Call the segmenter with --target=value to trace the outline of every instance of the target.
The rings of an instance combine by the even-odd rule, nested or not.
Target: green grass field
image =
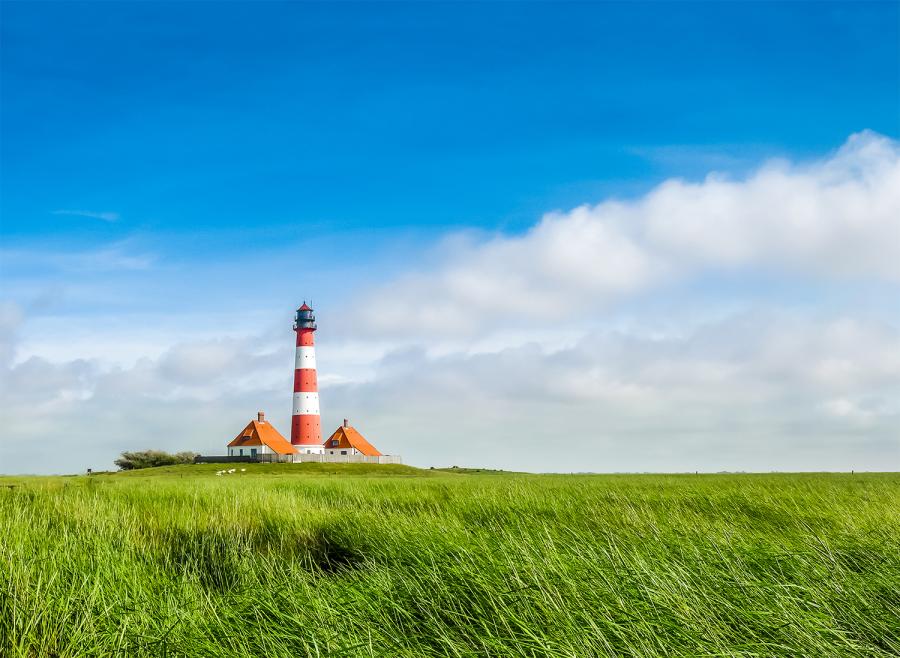
[[[308,465],[246,465],[248,472],[216,477],[214,465],[184,466],[91,477],[0,478],[0,654],[4,656],[674,656],[900,656],[900,474],[540,476],[482,472],[421,471],[404,466]]]

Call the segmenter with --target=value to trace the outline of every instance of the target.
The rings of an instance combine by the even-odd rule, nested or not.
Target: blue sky
[[[517,372],[517,350],[527,343],[546,357],[584,348],[597,335],[685,338],[706,323],[789,316],[815,334],[830,326],[897,327],[896,281],[889,265],[857,269],[852,262],[890,263],[893,253],[870,256],[867,248],[900,237],[890,220],[868,228],[840,214],[819,233],[802,234],[794,252],[754,233],[749,256],[714,235],[687,248],[669,235],[663,254],[658,247],[653,191],[675,178],[702,185],[710,173],[745,183],[774,159],[787,163],[800,187],[805,166],[867,170],[874,143],[888,162],[900,136],[900,4],[895,2],[551,3],[3,3],[0,69],[0,233],[7,322],[9,381],[40,365],[48,382],[34,385],[35,398],[65,398],[68,412],[28,436],[53,437],[102,401],[124,428],[133,410],[101,395],[107,379],[145,363],[164,379],[133,393],[154,403],[158,418],[215,402],[165,369],[166,358],[190,347],[223,364],[261,359],[258,389],[223,378],[228,411],[197,416],[189,443],[203,447],[261,406],[290,408],[279,396],[278,345],[290,348],[289,313],[304,297],[316,299],[323,328],[331,325],[333,404],[322,401],[326,424],[356,404],[376,432],[391,438],[418,463],[479,460],[469,452],[447,453],[445,435],[431,448],[414,439],[401,414],[369,409],[361,401],[366,386],[395,386],[389,355],[404,355],[441,378],[477,372],[476,355],[490,355]],[[809,415],[790,422],[812,433],[828,426],[813,409],[855,409],[873,423],[853,434],[876,436],[870,464],[897,447],[886,428],[899,412],[865,387],[806,399]],[[603,242],[595,256],[610,263],[610,272],[563,271],[581,259],[572,229],[585,223],[618,227],[613,245],[639,244],[640,263]],[[575,208],[617,200],[632,203],[649,228],[636,237],[609,210],[598,210],[580,224]],[[612,463],[597,459],[588,468],[670,469],[649,437],[647,450]],[[516,301],[517,282],[555,313],[547,327]],[[496,392],[498,405],[475,416],[484,432],[500,422],[493,413],[528,396],[512,390]],[[560,294],[548,298],[528,276],[550,261]],[[801,458],[745,463],[747,451],[712,466],[798,466]],[[653,431],[625,425],[602,436],[613,445]],[[855,448],[848,438],[821,467],[843,466]],[[478,335],[456,330],[456,314],[477,313]],[[697,421],[684,433],[692,438],[727,424]],[[484,457],[493,465],[539,467],[499,454]],[[600,414],[609,389],[602,387],[585,409]],[[116,446],[96,446],[90,459],[110,462]],[[567,220],[544,230],[542,217],[556,210]],[[701,253],[712,244],[708,255],[688,265],[682,252]],[[565,246],[551,253],[533,245],[558,240]],[[203,353],[211,340],[233,352]],[[571,377],[594,377],[601,363]],[[565,288],[582,277],[595,287]],[[154,440],[150,434],[135,432],[137,445]],[[702,397],[697,409],[713,409],[717,403]],[[896,200],[887,192],[875,215]],[[390,309],[397,331],[379,316]],[[786,391],[769,402],[789,405]],[[830,343],[817,358],[833,360]],[[437,386],[425,406],[444,395]],[[474,292],[467,276],[485,283]],[[9,469],[30,468],[24,457]],[[549,468],[574,468],[561,459]]]
[[[632,194],[669,175],[704,175],[708,162],[748,164],[771,154],[806,155],[829,149],[862,128],[897,136],[898,10],[897,3],[664,3],[572,4],[415,4],[5,3],[3,26],[3,231],[10,240],[50,234],[85,241],[134,230],[182,233],[235,231],[254,246],[276,237],[295,236],[302,225],[323,233],[386,227],[434,230],[457,226],[520,230],[549,208],[565,208],[609,194]],[[119,225],[90,227],[51,213],[62,208],[119,213]],[[691,147],[673,156],[672,147]]]

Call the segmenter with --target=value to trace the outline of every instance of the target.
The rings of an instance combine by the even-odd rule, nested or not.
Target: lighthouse
[[[291,439],[291,443],[300,454],[322,454],[324,450],[321,435],[319,402],[314,341],[314,334],[317,328],[313,309],[304,302],[296,311],[294,330],[296,334],[296,342]]]

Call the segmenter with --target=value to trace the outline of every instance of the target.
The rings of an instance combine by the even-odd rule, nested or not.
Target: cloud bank
[[[852,135],[840,149],[823,159],[809,163],[769,162],[741,181],[714,174],[697,183],[670,179],[636,201],[611,201],[548,214],[522,237],[497,236],[483,243],[460,239],[437,268],[414,273],[373,291],[359,302],[361,322],[372,332],[392,334],[400,327],[425,334],[475,334],[495,324],[525,322],[549,315],[564,318],[606,307],[618,299],[666,287],[671,282],[712,272],[759,270],[784,276],[900,282],[900,146],[891,139],[869,132]]]
[[[591,331],[570,347],[551,351],[535,343],[474,354],[459,352],[433,357],[422,347],[399,348],[376,361],[369,379],[321,385],[325,430],[347,415],[378,445],[419,465],[463,465],[540,471],[845,470],[883,470],[900,465],[900,331],[894,326],[844,317],[818,322],[794,313],[745,313],[677,335],[659,336],[611,331]],[[109,367],[85,358],[55,364],[36,356],[5,367],[1,393],[5,423],[4,469],[51,471],[105,467],[120,450],[152,447],[216,452],[261,407],[283,432],[289,427],[290,349],[249,339],[198,341],[176,345],[156,359],[145,358],[130,367]],[[340,346],[324,343],[320,349],[322,368],[340,369]]]

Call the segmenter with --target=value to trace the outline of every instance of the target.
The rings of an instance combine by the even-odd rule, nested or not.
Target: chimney
[[[259,411],[258,414],[258,422],[265,422],[265,415],[263,411]]]
[[[345,428],[349,427],[348,419],[344,418],[346,419],[343,419],[343,427]]]

